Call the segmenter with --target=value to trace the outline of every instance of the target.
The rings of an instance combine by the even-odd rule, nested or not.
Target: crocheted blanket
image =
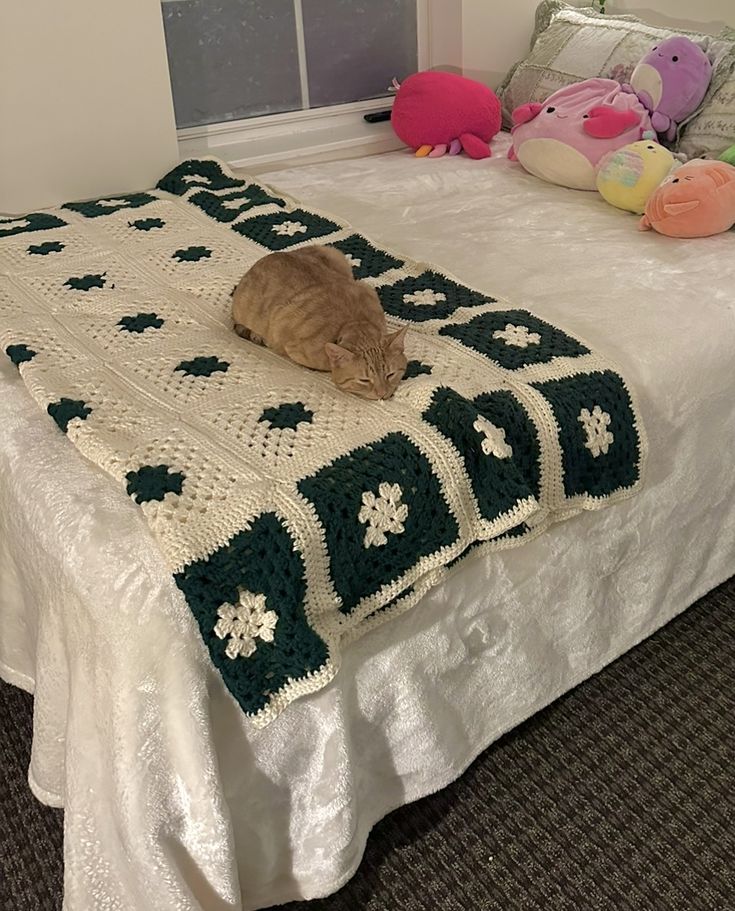
[[[625,381],[614,367],[582,341],[530,313],[462,283],[442,270],[386,250],[330,216],[305,208],[251,179],[239,179],[214,159],[184,161],[148,192],[77,203],[0,222],[0,343],[35,398],[79,451],[123,485],[146,519],[197,622],[204,643],[230,692],[257,725],[267,724],[295,698],[323,687],[336,673],[345,643],[417,602],[469,553],[517,545],[561,519],[629,497],[640,486],[645,444],[640,418]],[[408,370],[393,400],[364,401],[338,392],[327,375],[307,371],[235,335],[230,316],[231,292],[246,269],[266,253],[312,243],[332,244],[348,256],[357,278],[375,286],[393,329],[408,322]]]

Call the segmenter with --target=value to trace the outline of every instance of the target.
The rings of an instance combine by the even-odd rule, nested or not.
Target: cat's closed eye
[[[371,383],[371,379],[363,377],[361,378],[357,378],[357,382],[361,384],[366,385]]]

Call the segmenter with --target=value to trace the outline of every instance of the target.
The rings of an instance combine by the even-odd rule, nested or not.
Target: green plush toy
[[[723,161],[727,163],[735,166],[735,144],[726,149],[719,157],[719,160]]]

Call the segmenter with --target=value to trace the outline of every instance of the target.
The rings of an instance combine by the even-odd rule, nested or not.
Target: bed
[[[507,160],[508,136],[499,135],[488,163],[460,157],[419,161],[402,152],[261,175],[260,180],[354,226],[391,249],[446,269],[471,285],[515,302],[591,343],[619,366],[637,395],[650,443],[645,485],[635,496],[600,512],[585,512],[510,550],[470,558],[406,612],[350,644],[338,674],[325,688],[295,701],[269,726],[259,730],[239,711],[210,662],[181,596],[133,500],[76,451],[30,398],[14,366],[2,363],[0,519],[0,675],[36,695],[29,784],[40,801],[65,808],[65,909],[154,907],[159,911],[251,911],[294,899],[319,897],[337,890],[357,869],[371,826],[392,809],[443,787],[498,737],[624,653],[735,572],[735,483],[729,450],[735,431],[731,362],[735,341],[733,233],[686,243],[635,231],[635,219],[609,207],[596,195],[545,185]]]

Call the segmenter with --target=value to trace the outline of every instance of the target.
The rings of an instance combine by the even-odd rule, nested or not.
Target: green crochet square
[[[446,318],[462,307],[471,307],[484,306],[495,302],[494,298],[461,285],[430,269],[415,277],[411,276],[400,280],[392,284],[382,286],[376,289],[386,312],[399,318],[416,322]]]
[[[302,209],[294,210],[256,216],[233,225],[231,229],[272,251],[281,251],[298,244],[312,242],[341,230],[339,225],[325,218]]]
[[[537,496],[539,471],[539,444],[530,420],[522,407],[510,393],[501,392],[484,395],[481,405],[474,404],[451,389],[443,387],[435,391],[430,405],[423,416],[451,441],[462,457],[482,518],[493,522],[515,507],[519,502],[532,496]],[[493,447],[486,438],[487,434],[497,442]]]
[[[640,460],[639,438],[635,426],[630,396],[621,378],[612,371],[607,370],[590,374],[581,374],[562,379],[533,384],[549,401],[558,424],[564,474],[564,488],[567,498],[581,493],[597,497],[606,496],[621,488],[629,488],[638,481]]]
[[[589,349],[557,328],[524,310],[509,310],[483,313],[464,323],[450,324],[439,328],[439,334],[456,338],[466,346],[486,356],[504,368],[514,370],[533,364],[546,363],[557,357],[575,357],[588,354]]]
[[[322,667],[328,655],[326,646],[308,624],[304,609],[306,589],[303,561],[289,533],[274,513],[267,513],[258,517],[250,528],[242,531],[208,557],[190,564],[174,577],[196,619],[213,661],[228,688],[246,713],[254,714],[266,706],[274,694],[288,682],[304,677]],[[265,610],[276,614],[272,641],[255,636],[253,654],[229,657],[226,651],[232,637],[225,633],[218,635],[214,630],[229,607],[236,606],[247,593],[254,597],[265,596]]]
[[[400,579],[417,561],[454,543],[458,535],[458,526],[448,507],[438,478],[433,474],[430,462],[403,433],[390,433],[378,441],[354,450],[298,483],[298,489],[314,506],[325,531],[333,583],[341,602],[341,611],[348,614],[364,599],[378,592],[382,587]]]
[[[201,191],[193,194],[187,199],[200,208],[208,215],[218,221],[226,224],[233,221],[244,212],[259,206],[269,205],[285,206],[284,200],[270,195],[260,186],[253,184],[235,192],[224,195],[217,195],[208,191]]]
[[[194,187],[199,187],[210,190],[218,190],[243,187],[247,181],[227,176],[217,161],[191,159],[183,162],[163,177],[157,185],[158,189],[181,196]]]
[[[45,213],[32,213],[25,216],[13,218],[0,218],[0,238],[25,233],[46,230],[67,226],[68,223],[57,216]]]
[[[513,462],[535,498],[540,497],[540,474],[541,454],[538,430],[520,401],[510,391],[498,390],[478,395],[473,402],[479,413],[495,425],[504,429],[507,442],[513,448]]]
[[[82,202],[74,202],[65,204],[63,208],[76,212],[88,218],[95,218],[109,215],[124,209],[136,209],[156,201],[156,197],[146,193],[139,193],[125,195],[105,197],[94,201]]]
[[[356,279],[362,279],[370,277],[376,277],[391,269],[397,268],[403,265],[403,261],[374,246],[365,238],[358,234],[353,234],[344,239],[330,244],[350,258],[353,268],[353,273]]]

